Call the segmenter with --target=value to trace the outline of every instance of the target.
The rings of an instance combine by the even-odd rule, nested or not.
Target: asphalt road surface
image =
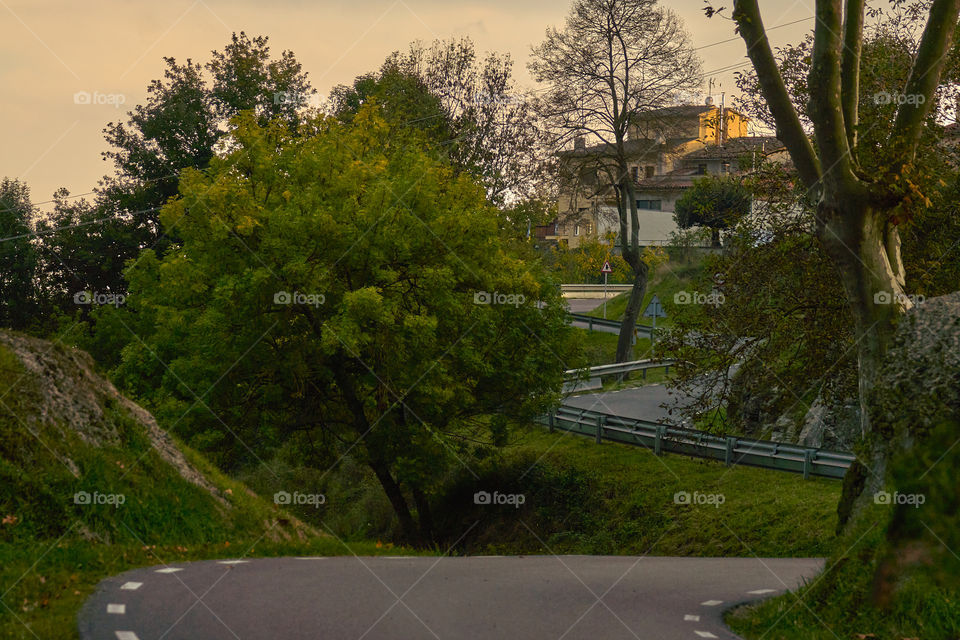
[[[664,384],[651,384],[640,387],[630,388],[614,391],[569,396],[562,401],[565,406],[585,409],[612,414],[623,417],[675,424],[681,424],[681,418],[678,414],[670,415],[667,408],[660,406],[665,404],[669,407],[674,407],[678,400],[677,396],[670,394]]]
[[[481,639],[486,640],[595,640],[737,638],[721,622],[724,610],[735,604],[768,596],[799,585],[823,566],[817,559],[697,558],[601,556],[528,556],[524,557],[369,557],[289,558],[194,562],[134,570],[103,581],[80,614],[79,627],[82,640],[234,640],[238,639],[331,640]]]

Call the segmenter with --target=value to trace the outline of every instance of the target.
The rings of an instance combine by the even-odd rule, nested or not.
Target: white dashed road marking
[[[708,600],[701,603],[702,606],[715,606],[719,605],[723,603],[723,601],[719,600]]]
[[[690,621],[699,622],[701,616],[697,615],[687,614],[685,615],[684,616],[684,621]]]
[[[218,564],[227,565],[236,565],[250,562],[247,560],[222,560],[217,562]]]
[[[313,557],[296,557],[297,560],[319,560],[326,559],[326,557],[319,556],[315,556]]]
[[[123,584],[120,588],[122,590],[136,590],[141,587],[143,583],[139,582],[134,582],[130,581],[132,582],[127,582]]]
[[[182,568],[170,567],[162,569],[156,570],[156,573],[167,574],[174,573],[182,570]]]
[[[117,631],[115,632],[117,640],[139,640],[138,636],[134,632],[130,631]]]
[[[719,637],[710,632],[706,631],[700,631],[698,630],[694,632],[699,636],[703,638],[716,638]]]
[[[106,609],[108,614],[125,614],[125,604],[108,604]]]
[[[751,595],[761,595],[775,592],[775,590],[773,589],[757,589],[759,590],[748,591],[747,593]]]

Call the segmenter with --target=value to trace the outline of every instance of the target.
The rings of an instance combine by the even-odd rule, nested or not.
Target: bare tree
[[[619,337],[616,358],[619,363],[630,358],[633,329],[644,297],[649,267],[643,260],[639,245],[639,222],[633,181],[628,168],[628,134],[636,123],[636,116],[671,104],[681,92],[700,86],[700,63],[691,46],[689,37],[676,13],[657,5],[656,0],[576,0],[562,30],[548,28],[545,40],[534,49],[530,69],[537,81],[549,85],[542,101],[542,111],[556,133],[556,145],[561,146],[582,135],[600,140],[604,160],[599,167],[613,191],[618,209],[623,257],[632,269],[633,285]]]
[[[879,168],[867,171],[861,164],[858,125],[858,106],[865,0],[816,0],[815,28],[808,84],[810,91],[806,114],[813,126],[813,143],[804,129],[779,70],[766,35],[757,0],[735,0],[733,18],[745,43],[763,94],[798,173],[816,207],[816,235],[838,272],[854,319],[858,355],[862,434],[870,449],[866,464],[847,475],[842,515],[883,486],[891,444],[889,434],[874,434],[868,402],[881,362],[892,341],[897,318],[913,305],[904,292],[904,274],[898,225],[927,199],[914,188],[914,162],[920,137],[930,113],[957,26],[960,0],[932,0],[926,25],[901,94],[894,97],[899,105],[883,148]]]

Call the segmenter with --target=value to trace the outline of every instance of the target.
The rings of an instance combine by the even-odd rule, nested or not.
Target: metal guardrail
[[[569,313],[569,316],[573,321],[584,322],[588,324],[588,330],[593,331],[595,327],[607,327],[619,331],[622,323],[616,320],[608,320],[583,314]],[[652,336],[652,330],[650,326],[636,325],[636,334],[638,337],[649,338]]]
[[[602,377],[606,376],[627,374],[633,371],[642,371],[644,380],[648,369],[665,368],[665,373],[669,374],[670,367],[676,364],[676,360],[656,360],[647,359],[641,360],[590,367],[588,381],[579,380],[582,369],[574,369],[565,371],[564,393],[569,393],[575,391],[597,389],[602,388]]]
[[[560,284],[561,292],[565,294],[570,293],[590,293],[603,294],[604,290],[610,293],[620,293],[629,291],[633,288],[631,284],[610,284],[606,285],[600,284]]]
[[[605,413],[563,406],[538,420],[553,430],[557,429],[592,437],[599,443],[605,440],[649,448],[658,456],[666,452],[722,461],[728,466],[743,465],[800,473],[807,479],[812,476],[842,478],[855,458],[853,454],[745,438],[717,436],[696,430],[643,420],[622,417]]]

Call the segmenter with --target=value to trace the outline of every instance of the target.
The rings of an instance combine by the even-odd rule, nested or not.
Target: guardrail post
[[[668,363],[665,368],[665,375],[668,376],[669,376],[670,366]]]
[[[803,478],[805,480],[809,479],[812,469],[813,455],[814,451],[807,449],[804,454]]]
[[[602,440],[603,428],[605,421],[605,415],[601,415],[597,417],[596,424],[596,435],[595,440],[597,444],[601,444]]]
[[[725,465],[728,467],[732,466],[733,462],[733,457],[734,451],[736,446],[737,438],[733,437],[727,437],[726,440],[725,461]]]
[[[666,429],[665,425],[659,425],[656,427],[656,431],[654,443],[654,454],[658,456],[662,455],[662,439]]]
[[[645,368],[643,369],[642,370],[642,377],[644,381],[646,380],[647,376],[647,369]]]
[[[555,410],[551,410],[549,413],[548,426],[549,432],[553,434],[555,426]]]
[[[593,319],[591,316],[590,319],[588,321],[588,331],[593,331]]]

